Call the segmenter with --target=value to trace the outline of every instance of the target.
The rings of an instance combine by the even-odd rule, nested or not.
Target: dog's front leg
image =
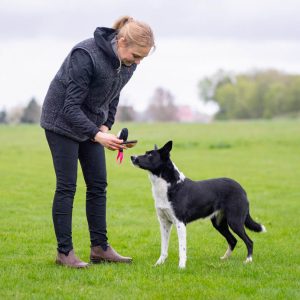
[[[159,265],[164,263],[168,255],[168,250],[169,240],[172,224],[171,222],[159,214],[158,214],[160,226],[161,238],[161,252],[160,256],[155,265]]]
[[[177,222],[176,223],[176,227],[178,236],[179,248],[179,268],[185,268],[186,264],[187,257],[186,250],[186,227],[184,223],[179,221]]]

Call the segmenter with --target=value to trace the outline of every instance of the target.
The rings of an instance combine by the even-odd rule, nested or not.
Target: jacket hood
[[[114,53],[111,42],[114,37],[116,36],[117,32],[115,29],[103,27],[97,27],[94,33],[94,38],[97,46],[111,59],[113,63],[117,65],[119,64],[119,60],[115,53]]]

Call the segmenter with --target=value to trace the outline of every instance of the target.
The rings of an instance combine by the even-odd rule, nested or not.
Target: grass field
[[[131,138],[137,138],[139,142],[136,148],[127,151],[122,166],[115,163],[116,152],[106,151],[109,182],[108,191],[108,230],[110,243],[122,254],[134,257],[133,265],[104,264],[92,266],[85,270],[77,270],[56,266],[54,262],[56,246],[51,217],[51,210],[55,181],[50,154],[42,130],[37,126],[0,126],[0,299],[300,299],[300,209],[300,121],[219,122],[207,125],[199,124],[116,124],[114,132],[127,125]],[[187,230],[188,256],[187,269],[178,270],[178,252],[176,231],[172,230],[168,261],[161,267],[152,266],[159,257],[160,247],[159,225],[156,217],[147,173],[131,166],[129,155],[143,153],[156,143],[161,146],[170,139],[174,141],[172,157],[178,168],[188,177],[195,179],[204,179],[224,176],[234,178],[244,186],[249,196],[251,213],[254,219],[264,224],[268,230],[267,234],[248,233],[254,242],[253,264],[243,265],[247,250],[239,238],[236,250],[228,261],[219,261],[227,247],[226,242],[212,227],[209,220],[201,220],[188,225]],[[76,252],[84,261],[89,259],[89,238],[85,213],[85,185],[80,171],[73,213],[73,239]]]

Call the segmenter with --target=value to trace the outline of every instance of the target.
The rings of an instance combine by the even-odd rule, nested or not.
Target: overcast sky
[[[51,80],[71,48],[75,43],[92,36],[94,29],[99,26],[110,27],[117,17],[124,15],[130,15],[137,19],[147,22],[153,29],[156,37],[157,51],[142,62],[131,81],[122,92],[121,103],[133,104],[139,110],[144,108],[156,87],[164,87],[173,94],[178,104],[187,104],[209,112],[211,108],[202,106],[198,97],[197,84],[204,76],[210,76],[219,69],[236,72],[243,72],[255,69],[275,68],[287,72],[300,73],[300,0],[194,0],[178,1],[154,0],[148,1],[94,0],[72,1],[44,0],[0,0],[0,109],[26,103],[34,95],[41,104]]]

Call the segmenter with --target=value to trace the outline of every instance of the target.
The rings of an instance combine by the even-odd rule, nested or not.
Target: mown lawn
[[[108,223],[109,241],[120,253],[134,257],[133,265],[119,265],[109,264],[95,265],[85,270],[76,270],[55,266],[54,261],[56,246],[51,217],[51,210],[55,181],[50,154],[42,130],[37,126],[0,126],[0,299],[300,299],[300,243],[299,239],[300,219],[300,120],[288,121],[220,122],[206,125],[200,124],[115,124],[114,133],[124,126],[129,128],[131,138],[137,138],[139,142],[136,148],[126,151],[123,165],[117,165],[115,161],[116,153],[107,151],[107,161],[109,182],[108,191]],[[158,267],[153,266],[159,256],[160,248],[159,226],[156,217],[147,173],[132,166],[128,155],[143,153],[153,147],[155,142],[160,147],[171,138],[174,142],[172,157],[178,168],[188,177],[195,179],[204,179],[224,176],[233,178],[240,182],[247,191],[250,201],[251,214],[255,220],[263,223],[269,231],[265,234],[249,233],[254,242],[253,264],[243,265],[247,250],[240,240],[231,258],[226,262],[218,260],[227,248],[226,242],[212,227],[209,220],[201,220],[188,225],[188,261],[186,270],[178,270],[178,252],[176,231],[172,231],[170,243],[169,257],[165,265]],[[76,253],[83,259],[89,260],[89,238],[85,213],[84,182],[80,171],[73,215],[73,236]]]

